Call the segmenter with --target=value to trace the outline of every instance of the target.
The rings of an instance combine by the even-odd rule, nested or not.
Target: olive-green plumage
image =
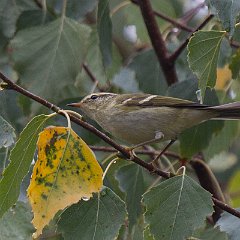
[[[179,134],[186,129],[210,119],[240,119],[240,102],[216,106],[208,106],[186,100],[163,96],[138,93],[140,94],[124,94],[102,93],[96,93],[86,96],[83,100],[78,103],[68,104],[71,106],[78,107],[88,116],[94,120],[104,129],[119,139],[131,144],[137,144],[157,139],[160,133],[164,136],[163,140],[171,140],[176,139]]]

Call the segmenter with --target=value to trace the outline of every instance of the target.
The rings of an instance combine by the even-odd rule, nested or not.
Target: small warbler
[[[89,117],[94,120],[105,130],[117,138],[131,144],[138,144],[157,141],[161,139],[166,140],[175,140],[180,133],[187,129],[204,121],[211,119],[240,119],[240,102],[233,103],[216,106],[210,106],[201,104],[186,100],[163,96],[139,93],[127,94],[101,93],[95,93],[87,96],[79,102],[68,104],[70,106],[79,108]]]

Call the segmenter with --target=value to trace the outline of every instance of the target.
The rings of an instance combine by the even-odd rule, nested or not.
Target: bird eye
[[[94,100],[98,98],[98,96],[96,95],[92,95],[90,98]]]

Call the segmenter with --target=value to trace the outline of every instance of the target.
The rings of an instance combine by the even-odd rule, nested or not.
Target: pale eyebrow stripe
[[[149,101],[154,98],[158,96],[156,95],[153,95],[149,96],[146,98],[140,101],[139,104],[142,104]]]

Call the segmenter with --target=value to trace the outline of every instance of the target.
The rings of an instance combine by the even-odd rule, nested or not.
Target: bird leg
[[[145,145],[148,145],[159,141],[164,138],[164,134],[163,133],[159,131],[160,132],[156,132],[155,137],[156,138],[143,142],[138,144],[131,147],[127,147],[128,151],[129,151],[131,156],[130,159],[132,160],[135,154],[134,151],[134,149],[141,147]]]
[[[155,138],[144,142],[138,144],[128,148],[129,150],[133,150],[137,148],[142,147],[142,146],[151,144],[159,141],[164,138],[164,134],[162,132],[158,132],[155,134]]]
[[[159,159],[167,150],[176,140],[177,139],[174,139],[170,141],[165,147],[157,156],[158,157],[155,157],[151,162],[155,168],[156,165],[157,167],[158,165],[158,161]]]

